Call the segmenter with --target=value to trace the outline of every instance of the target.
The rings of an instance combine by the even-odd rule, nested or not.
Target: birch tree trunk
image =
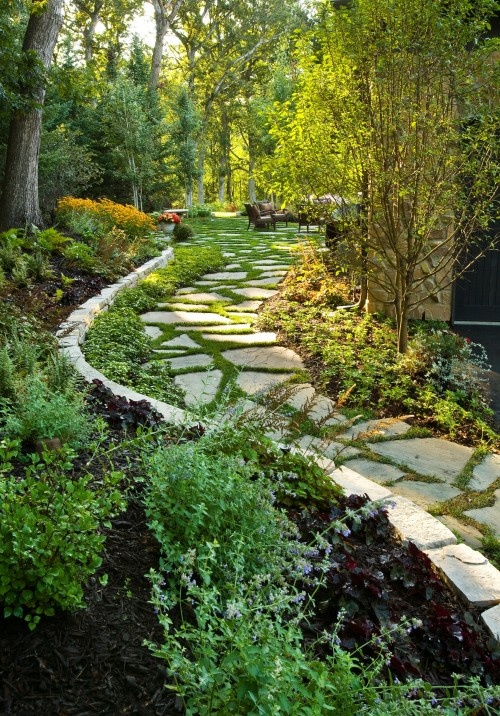
[[[5,230],[9,228],[33,225],[41,226],[43,222],[39,205],[38,186],[38,165],[41,139],[42,109],[45,97],[45,78],[35,86],[24,90],[27,106],[14,112],[10,122],[4,184],[0,205],[0,229]],[[31,13],[22,46],[23,55],[34,52],[47,74],[50,67],[54,49],[63,20],[63,0],[48,0],[43,11]]]

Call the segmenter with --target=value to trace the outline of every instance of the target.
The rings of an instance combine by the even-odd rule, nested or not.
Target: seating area
[[[254,228],[267,228],[271,226],[275,229],[277,222],[284,222],[287,227],[288,225],[288,213],[276,210],[272,202],[263,201],[259,201],[253,204],[245,202],[244,206],[249,220],[248,229],[253,225]]]

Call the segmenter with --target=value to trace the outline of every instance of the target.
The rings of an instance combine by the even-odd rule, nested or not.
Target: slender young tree
[[[42,122],[42,111],[45,95],[46,76],[51,64],[54,49],[63,20],[63,0],[47,0],[43,2],[31,2],[30,15],[23,43],[19,71],[23,73],[19,77],[21,100],[21,107],[13,112],[10,123],[3,191],[0,201],[0,229],[6,229],[17,226],[42,225],[42,216],[39,205],[38,190],[38,163],[40,147]]]
[[[269,184],[296,198],[308,194],[334,193],[363,205],[366,231],[355,237],[361,247],[373,297],[396,317],[400,352],[406,352],[409,316],[425,301],[440,294],[468,264],[462,261],[465,247],[476,240],[478,230],[488,224],[498,185],[498,138],[499,134],[498,95],[498,65],[490,61],[492,46],[486,39],[489,18],[499,6],[492,0],[449,0],[444,4],[428,0],[360,0],[350,3],[322,3],[316,31],[302,43],[300,89],[277,115],[274,133],[279,146],[267,169],[278,180]]]

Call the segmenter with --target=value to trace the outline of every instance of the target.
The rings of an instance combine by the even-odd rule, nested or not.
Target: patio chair
[[[257,206],[253,205],[248,205],[249,224],[248,229],[252,224],[256,228],[268,228],[271,224],[275,230],[276,227],[276,223],[274,215],[270,214],[262,216]]]
[[[274,208],[274,204],[272,202],[262,201],[258,201],[256,204],[260,212],[262,217],[270,215],[274,215],[275,222],[282,221],[280,222],[285,222],[286,226],[288,226],[288,212],[284,212],[278,211]]]

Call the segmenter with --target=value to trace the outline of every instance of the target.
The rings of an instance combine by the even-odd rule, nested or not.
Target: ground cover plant
[[[349,300],[349,283],[337,276],[336,264],[322,259],[311,260],[310,253],[315,250],[309,246],[303,252],[303,261],[289,273],[279,296],[268,303],[261,314],[259,324],[262,329],[279,329],[286,340],[302,351],[320,386],[344,407],[376,417],[414,415],[419,424],[436,430],[442,434],[468,443],[483,439],[495,442],[497,437],[492,425],[492,413],[489,408],[482,371],[487,367],[487,359],[482,349],[454,333],[443,322],[415,321],[410,324],[410,337],[407,354],[398,355],[395,323],[387,317],[357,311],[354,304],[349,310],[329,310]]]
[[[198,441],[156,451],[145,458],[146,484],[146,516],[162,550],[159,568],[151,572],[155,605],[164,633],[161,643],[150,643],[154,654],[163,659],[189,714],[310,714],[407,713],[416,714],[456,708],[455,713],[489,712],[488,704],[497,706],[493,691],[483,690],[478,681],[470,693],[438,688],[453,682],[450,672],[476,674],[490,683],[498,672],[498,656],[489,650],[471,613],[464,622],[451,602],[441,602],[446,591],[419,549],[395,547],[384,508],[362,498],[342,499],[332,483],[319,494],[312,469],[304,508],[303,494],[295,503],[294,483],[308,474],[304,458],[292,458],[267,440],[257,424],[238,424],[230,423],[206,433]],[[408,684],[408,677],[430,680]]]

